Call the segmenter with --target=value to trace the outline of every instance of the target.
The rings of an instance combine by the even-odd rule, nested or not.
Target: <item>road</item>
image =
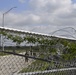
[[[15,73],[26,67],[31,64],[34,60],[33,59],[29,59],[29,61],[27,62],[25,62],[25,58],[20,56],[11,55],[7,55],[5,56],[0,56],[0,75],[14,75],[14,73]]]

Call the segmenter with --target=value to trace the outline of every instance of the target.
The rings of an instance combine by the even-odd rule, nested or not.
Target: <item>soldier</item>
[[[26,50],[25,57],[25,62],[28,62],[28,57],[29,55],[27,51]]]

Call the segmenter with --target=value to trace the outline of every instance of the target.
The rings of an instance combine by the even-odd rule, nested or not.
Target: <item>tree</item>
[[[12,37],[13,42],[16,42],[16,46],[17,44],[18,48],[23,41],[22,37],[15,35],[17,36]]]
[[[36,39],[35,38],[31,36],[26,36],[28,37],[24,37],[24,41],[26,42],[26,40],[29,45],[30,43],[30,50],[31,56],[33,54],[32,45],[36,43]]]
[[[73,42],[69,42],[67,49],[66,47],[66,52],[64,52],[62,57],[66,60],[74,60],[72,59],[76,58],[76,41],[75,43]]]

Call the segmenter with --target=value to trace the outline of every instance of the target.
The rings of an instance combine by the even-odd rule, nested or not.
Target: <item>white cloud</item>
[[[45,11],[45,10],[49,12],[52,12],[53,10],[56,10],[61,8],[66,8],[66,6],[68,7],[69,6],[71,5],[71,0],[30,0],[30,4],[35,10],[41,10],[41,11]],[[52,11],[51,10],[52,10]]]
[[[24,0],[19,0],[19,2],[23,3],[27,2]]]
[[[29,2],[28,2],[30,6],[31,10],[28,11],[30,12],[26,11],[24,11],[29,13],[18,13],[20,14],[16,13],[10,13],[5,16],[5,26],[11,27],[24,29],[28,30],[32,30],[34,27],[35,31],[36,29],[40,32],[47,32],[54,31],[57,27],[57,29],[61,27],[62,27],[66,26],[64,27],[70,26],[76,28],[76,6],[75,2],[74,5],[71,0],[29,0]],[[24,2],[26,1],[24,0],[18,0]],[[0,19],[1,21],[1,17]]]

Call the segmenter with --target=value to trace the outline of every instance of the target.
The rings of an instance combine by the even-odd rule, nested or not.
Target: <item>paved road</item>
[[[26,67],[31,64],[34,60],[31,59],[30,58],[28,62],[25,62],[25,58],[23,57],[12,55],[8,55],[4,56],[0,56],[0,75],[14,75],[14,73],[15,73],[21,70],[21,69]]]

